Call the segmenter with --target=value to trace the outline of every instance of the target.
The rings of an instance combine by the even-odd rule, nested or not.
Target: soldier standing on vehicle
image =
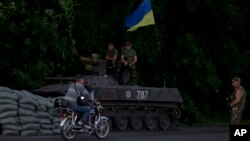
[[[108,44],[108,48],[107,53],[105,60],[106,58],[106,73],[107,75],[116,74],[117,62],[117,58],[119,55],[118,51],[114,46],[113,42],[111,42]]]
[[[234,77],[232,80],[232,86],[233,86],[235,90],[233,94],[234,96],[234,98],[230,104],[231,110],[232,110],[231,117],[231,125],[236,125],[240,124],[241,116],[243,112],[246,98],[246,92],[242,86],[241,85],[241,79],[238,77]]]
[[[130,80],[129,83],[129,84],[134,85],[136,84],[136,78],[137,76],[136,67],[135,65],[137,61],[137,55],[135,50],[133,49],[132,48],[132,44],[130,42],[126,42],[125,45],[125,49],[122,50],[121,58],[122,64],[122,68],[121,70],[123,74],[125,71],[125,69],[128,69],[130,73],[131,74],[126,77],[130,77],[130,78],[126,80]],[[122,74],[123,78],[122,76],[122,82],[123,84],[127,84],[128,83],[124,81],[126,78],[125,79],[123,75]]]

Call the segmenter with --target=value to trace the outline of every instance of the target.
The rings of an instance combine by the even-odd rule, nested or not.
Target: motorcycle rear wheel
[[[64,139],[64,140],[68,141],[72,141],[77,135],[77,133],[72,131],[73,124],[72,126],[71,121],[72,120],[68,119],[61,128],[61,134]]]

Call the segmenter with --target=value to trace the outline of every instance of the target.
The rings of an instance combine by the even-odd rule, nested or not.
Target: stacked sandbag
[[[12,90],[6,87],[1,87],[0,85],[0,118],[1,134],[4,135],[20,135],[21,128],[18,122],[17,114],[18,108],[18,104],[17,102],[19,98]]]
[[[59,117],[55,117],[53,121],[52,120],[54,127],[54,129],[52,130],[54,134],[55,135],[59,135],[60,133],[60,125],[61,119]]]
[[[39,123],[41,127],[38,133],[38,135],[52,135],[54,134],[53,131],[55,127],[54,126],[52,120],[54,119],[53,115],[51,115],[49,111],[54,108],[54,104],[50,99],[39,96],[36,96],[37,102],[38,100],[39,106],[38,105],[37,109],[36,113],[38,114],[39,122]]]
[[[61,118],[58,117],[58,113],[56,109],[57,108],[52,108],[48,110],[48,111],[52,117],[51,122],[53,127],[52,131],[54,135],[56,135],[60,134],[60,126]]]
[[[34,95],[28,92],[29,91],[22,90],[20,94],[19,92],[20,99],[19,100],[19,107],[18,112],[19,124],[20,124],[22,128],[21,135],[37,135],[37,134],[40,129],[40,127],[38,115],[36,112],[36,107],[39,105]]]
[[[59,125],[61,120],[58,116],[57,110],[54,107],[54,101],[49,98],[45,98],[31,93],[25,90],[17,91],[19,90],[12,90],[6,87],[0,87],[0,135],[53,135],[60,134]]]

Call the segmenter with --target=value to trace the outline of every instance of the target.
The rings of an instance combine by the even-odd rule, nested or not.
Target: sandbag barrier
[[[59,123],[60,123],[60,119],[55,108],[54,109],[54,104],[53,99],[47,98],[42,97],[29,92],[25,90],[17,91],[19,90],[13,90],[9,88],[0,86],[0,135],[22,135],[26,136],[27,135],[55,135],[60,134]]]

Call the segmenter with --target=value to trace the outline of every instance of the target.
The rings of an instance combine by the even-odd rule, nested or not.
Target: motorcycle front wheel
[[[70,119],[67,119],[61,128],[61,134],[64,139],[64,140],[68,141],[72,141],[77,135],[77,133],[72,131],[73,124],[72,126],[71,121]]]
[[[100,123],[98,123],[97,128],[95,131],[95,134],[98,139],[101,139],[106,138],[107,134],[108,135],[110,128],[109,124],[107,119],[101,119]]]

